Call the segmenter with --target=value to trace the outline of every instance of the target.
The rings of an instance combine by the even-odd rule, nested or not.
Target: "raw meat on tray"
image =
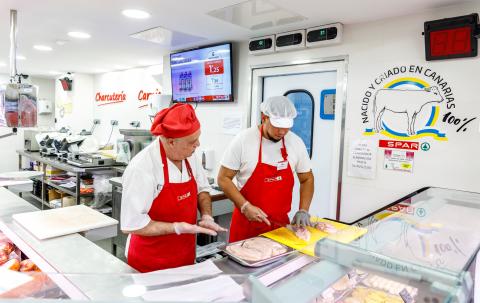
[[[253,262],[261,261],[278,255],[286,252],[287,250],[284,246],[274,241],[267,238],[261,237],[253,237],[255,238],[248,239],[241,242],[236,243],[228,245],[226,249],[229,253],[238,258],[246,261]]]

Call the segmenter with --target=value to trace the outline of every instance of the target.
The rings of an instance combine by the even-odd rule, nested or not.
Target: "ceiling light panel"
[[[283,8],[268,0],[251,0],[216,10],[211,11],[207,13],[208,15],[239,26],[252,30],[256,30],[286,25],[306,20],[307,18],[301,15]]]
[[[158,27],[150,29],[130,35],[130,37],[155,43],[165,46],[170,46],[174,47],[193,43],[197,43],[206,39],[202,37],[186,34],[181,32],[173,31],[161,27]]]
[[[66,40],[56,40],[55,43],[60,46],[62,46],[68,43],[70,41]]]
[[[83,32],[75,31],[71,31],[73,32],[68,32],[68,36],[79,39],[88,39],[92,36],[90,34]]]
[[[150,17],[150,14],[147,12],[141,10],[133,9],[125,9],[127,10],[123,10],[122,13],[123,15],[129,18],[138,19],[146,19]]]
[[[44,45],[34,45],[33,48],[40,51],[51,51],[53,50],[52,47]]]

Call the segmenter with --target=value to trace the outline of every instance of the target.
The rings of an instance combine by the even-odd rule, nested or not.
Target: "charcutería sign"
[[[122,91],[119,93],[111,93],[107,94],[99,92],[96,93],[95,100],[100,103],[97,103],[99,106],[104,105],[123,102],[126,101],[126,94]]]

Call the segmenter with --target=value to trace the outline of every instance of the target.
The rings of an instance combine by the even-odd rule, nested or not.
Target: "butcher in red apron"
[[[122,229],[129,233],[127,261],[129,265],[141,272],[147,272],[193,264],[195,259],[196,233],[203,233],[214,236],[221,231],[227,231],[214,222],[211,213],[211,200],[208,192],[199,192],[196,176],[205,183],[204,172],[193,158],[194,149],[199,146],[200,124],[191,106],[186,104],[177,104],[172,107],[163,110],[156,116],[151,130],[153,135],[160,137],[133,159],[127,168],[124,175],[124,194],[122,198],[122,219],[125,218],[125,223],[122,222]],[[147,207],[134,195],[144,195],[144,188],[156,194],[146,214],[138,210]],[[155,170],[159,170],[161,174],[160,183],[150,182],[155,174]],[[201,220],[197,226],[197,208],[203,216]],[[174,171],[179,179],[175,182],[171,182]],[[161,187],[157,194],[153,188]],[[135,225],[143,227],[134,230]],[[191,169],[195,165],[196,170]]]
[[[305,145],[298,136],[289,132],[296,114],[296,109],[289,99],[282,96],[268,98],[262,105],[262,122],[260,126],[248,129],[237,135],[225,153],[218,177],[218,183],[225,193],[227,197],[233,201],[236,207],[233,213],[229,241],[233,242],[257,236],[290,223],[288,214],[291,210],[292,196],[294,184],[294,170],[300,180],[300,204],[292,223],[299,226],[311,226],[310,217],[308,212],[313,195],[314,187],[314,181],[309,157]],[[236,176],[238,184],[243,182],[240,191],[232,180]],[[252,149],[252,142],[258,142],[258,149]]]

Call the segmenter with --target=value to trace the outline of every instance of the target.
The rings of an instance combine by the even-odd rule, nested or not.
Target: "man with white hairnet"
[[[305,145],[300,137],[289,131],[297,114],[295,107],[289,99],[283,96],[274,96],[261,103],[262,119],[261,125],[252,127],[243,131],[236,136],[227,149],[221,162],[221,166],[218,176],[218,183],[227,196],[235,205],[230,230],[230,242],[238,241],[256,236],[290,223],[288,215],[291,209],[292,195],[294,183],[294,171],[297,175],[300,183],[300,200],[299,209],[292,220],[292,224],[303,226],[311,225],[308,211],[312,200],[314,189],[314,179],[311,169],[311,162]],[[237,186],[232,181],[236,176]]]

